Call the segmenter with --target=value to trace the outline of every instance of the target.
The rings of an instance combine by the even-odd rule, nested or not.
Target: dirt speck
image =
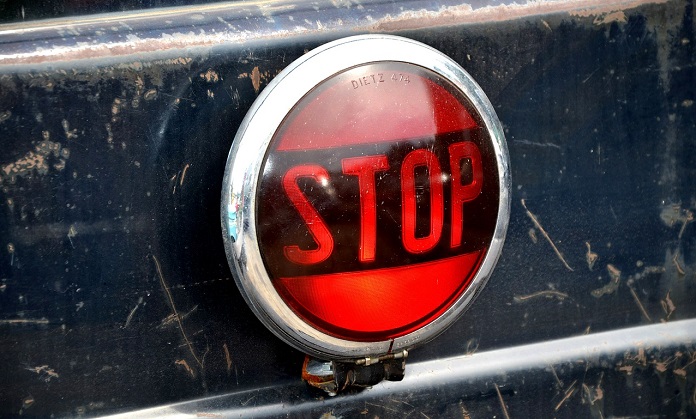
[[[190,374],[191,378],[195,378],[196,376],[195,372],[194,371],[189,365],[186,360],[182,359],[181,360],[177,360],[176,359],[175,364],[179,366],[182,366],[186,372]]]
[[[528,231],[528,235],[533,243],[535,244],[538,242],[538,238],[536,234],[536,230],[534,228],[530,228]]]
[[[33,396],[29,395],[30,396],[25,397],[22,402],[22,407],[20,408],[19,415],[23,415],[25,411],[31,407],[35,402],[35,400]]]
[[[600,288],[596,289],[591,292],[592,296],[596,298],[602,297],[604,295],[615,293],[618,288],[620,283],[621,275],[621,271],[611,264],[607,264],[607,270],[611,278],[609,283]]]
[[[664,320],[666,321],[669,320],[672,315],[676,310],[676,306],[675,305],[670,297],[670,292],[672,291],[668,291],[665,297],[665,298],[660,301],[662,308],[666,316]]]
[[[545,290],[526,295],[520,295],[513,298],[514,302],[518,303],[523,302],[539,297],[544,297],[548,299],[556,299],[562,301],[568,298],[568,294],[559,291],[553,290]]]
[[[54,378],[59,378],[59,374],[55,372],[55,370],[51,368],[47,365],[43,365],[31,368],[27,368],[27,370],[31,371],[39,375],[40,378],[46,382],[48,382]]]
[[[66,138],[67,139],[77,138],[78,137],[77,133],[77,129],[70,129],[70,125],[68,121],[64,118],[62,121],[62,126],[64,130]]]
[[[226,343],[223,344],[223,349],[225,356],[227,371],[228,375],[231,371],[232,365],[233,365],[230,353],[228,347]]]
[[[585,244],[587,248],[586,257],[586,261],[590,270],[593,270],[593,268],[598,258],[599,257],[597,253],[596,253],[591,250],[591,246],[589,242],[585,242]]]
[[[150,89],[144,93],[143,97],[146,101],[150,101],[155,99],[157,96],[157,90],[155,89]]]

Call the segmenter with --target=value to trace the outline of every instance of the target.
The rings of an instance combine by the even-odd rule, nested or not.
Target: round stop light
[[[228,159],[222,195],[222,225],[227,255],[239,287],[250,306],[266,326],[291,345],[321,358],[344,359],[380,355],[407,349],[434,337],[460,316],[489,277],[501,250],[509,216],[509,171],[507,151],[501,126],[488,99],[467,73],[452,60],[432,48],[405,38],[381,35],[352,37],[329,43],[301,57],[278,75],[263,91],[241,124]]]

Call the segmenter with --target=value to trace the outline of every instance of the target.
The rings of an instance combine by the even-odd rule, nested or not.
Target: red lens
[[[257,228],[260,250],[273,284],[287,305],[303,320],[330,335],[354,341],[380,341],[403,336],[430,323],[450,308],[471,282],[491,242],[497,219],[499,194],[497,165],[491,142],[479,116],[459,90],[429,70],[407,63],[375,63],[356,67],[329,78],[305,96],[289,114],[274,136],[264,163],[258,189]]]

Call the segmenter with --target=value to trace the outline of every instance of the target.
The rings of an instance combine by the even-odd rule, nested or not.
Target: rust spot
[[[333,371],[323,374],[327,371],[311,371],[313,367],[310,362],[316,363],[321,361],[315,361],[310,358],[307,354],[303,363],[302,374],[302,379],[312,386],[325,391],[330,395],[336,395],[338,388]],[[350,380],[351,371],[349,371],[345,380]],[[344,387],[349,383],[345,382]]]
[[[250,78],[255,91],[258,94],[260,90],[261,75],[258,66],[257,66],[255,67],[254,67],[251,73]]]

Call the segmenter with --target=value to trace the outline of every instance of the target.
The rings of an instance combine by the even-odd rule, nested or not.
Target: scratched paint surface
[[[220,231],[219,202],[224,165],[235,131],[257,94],[290,62],[318,45],[341,34],[378,30],[408,36],[436,47],[460,62],[488,94],[503,124],[511,156],[513,199],[510,226],[502,257],[492,279],[467,314],[440,338],[412,352],[409,363],[696,317],[696,190],[696,128],[693,1],[611,8],[545,9],[526,15],[515,8],[485,10],[488,21],[472,25],[464,9],[386,12],[375,5],[321,5],[320,10],[249,9],[255,26],[239,32],[248,19],[216,10],[214,23],[181,14],[157,42],[177,46],[150,54],[143,44],[156,32],[127,28],[129,20],[91,28],[97,41],[126,39],[109,56],[81,45],[90,35],[67,28],[55,40],[74,62],[38,53],[29,33],[0,43],[0,378],[0,408],[1,415],[94,415],[297,381],[304,356],[284,345],[259,323],[238,293],[225,258]],[[501,416],[528,416],[523,400],[534,400],[544,416],[659,414],[696,416],[694,347],[680,347],[670,351],[636,350],[579,374],[570,364],[521,380],[538,391],[499,381],[487,383],[487,390],[463,398],[448,390],[449,405],[431,406],[427,395],[344,408],[344,414]],[[285,389],[292,402],[317,401],[319,395],[295,386]],[[263,401],[252,392],[240,402],[246,406]],[[16,66],[9,51],[26,54]],[[135,45],[147,53],[122,52]],[[196,39],[196,22],[207,25]],[[632,392],[642,397],[622,402]],[[338,29],[338,18],[350,24]]]

